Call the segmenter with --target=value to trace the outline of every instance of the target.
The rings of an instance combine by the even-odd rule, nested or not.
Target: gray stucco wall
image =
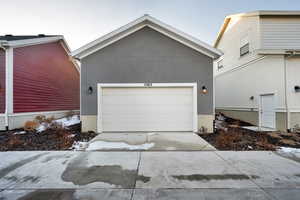
[[[147,82],[158,83],[165,83],[170,82],[174,83],[187,82],[198,82],[198,114],[213,114],[213,59],[194,50],[176,41],[169,38],[158,32],[146,27],[124,38],[119,41],[100,50],[86,57],[81,60],[81,115],[97,115],[97,83],[143,83]],[[205,85],[208,89],[208,94],[202,94],[201,89]],[[93,87],[93,94],[88,94],[87,90],[89,86]]]

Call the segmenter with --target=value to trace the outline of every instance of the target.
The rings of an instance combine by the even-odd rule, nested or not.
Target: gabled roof
[[[41,38],[50,37],[55,37],[60,35],[48,35],[40,34],[38,35],[5,35],[1,36],[0,34],[0,40],[11,41],[18,40],[33,39]]]
[[[18,35],[20,36],[10,35],[6,35],[4,36],[0,36],[0,46],[6,47],[5,46],[15,47],[28,46],[33,45],[46,43],[58,41],[62,41],[64,45],[68,52],[69,53],[71,52],[70,48],[62,35],[35,35],[37,36],[30,35],[24,36]]]
[[[261,16],[300,16],[300,11],[290,11],[276,10],[278,11],[272,10],[258,10],[260,11],[255,11],[243,13],[234,14],[232,15],[226,16],[222,25],[217,36],[217,38],[214,43],[214,47],[216,48],[227,27],[232,17],[242,17]]]
[[[60,43],[68,55],[78,71],[80,71],[80,67],[76,60],[74,60],[71,56],[71,50],[67,43],[65,39],[62,35],[45,35],[39,34],[41,35],[20,35],[16,36],[14,35],[10,35],[0,36],[0,48],[12,47],[14,48],[33,45],[41,44],[53,42],[60,42]]]
[[[77,58],[81,59],[109,45],[137,31],[145,27],[149,27],[177,41],[187,46],[208,56],[215,59],[222,55],[222,52],[216,49],[208,44],[197,39],[162,22],[148,15],[145,15],[141,17],[126,25],[119,28],[114,31],[107,34],[91,42],[72,52],[72,55]]]

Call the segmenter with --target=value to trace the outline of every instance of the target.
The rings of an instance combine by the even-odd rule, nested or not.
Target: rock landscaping
[[[96,133],[92,132],[81,132],[81,125],[78,116],[71,116],[56,120],[52,119],[48,119],[39,116],[36,120],[27,122],[24,128],[8,131],[0,132],[0,151],[17,151],[40,150],[73,150],[73,144],[77,142],[86,142],[90,140],[96,136]]]
[[[283,147],[300,148],[300,132],[292,132],[290,133],[278,131],[257,131],[249,130],[242,127],[247,126],[254,126],[251,124],[238,120],[227,117],[222,114],[217,114],[216,118],[215,127],[215,132],[210,134],[204,134],[199,133],[200,136],[211,144],[219,150],[231,150],[238,151],[245,150],[249,151],[254,150],[275,150],[279,149]]]

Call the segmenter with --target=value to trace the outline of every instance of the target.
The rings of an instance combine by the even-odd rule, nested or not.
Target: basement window
[[[247,35],[243,37],[242,36],[240,43],[240,57],[245,55],[249,53],[249,42],[248,35]]]

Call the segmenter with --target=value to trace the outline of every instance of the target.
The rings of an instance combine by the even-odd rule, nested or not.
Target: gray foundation
[[[231,118],[238,119],[252,124],[256,126],[259,126],[259,113],[256,111],[242,111],[232,110],[216,109],[217,114],[219,112],[220,112]],[[287,117],[285,112],[276,112],[276,129],[278,130],[285,131],[287,128],[286,123],[286,119]],[[300,113],[291,113],[291,127],[294,127],[297,123],[297,121],[300,126]]]

